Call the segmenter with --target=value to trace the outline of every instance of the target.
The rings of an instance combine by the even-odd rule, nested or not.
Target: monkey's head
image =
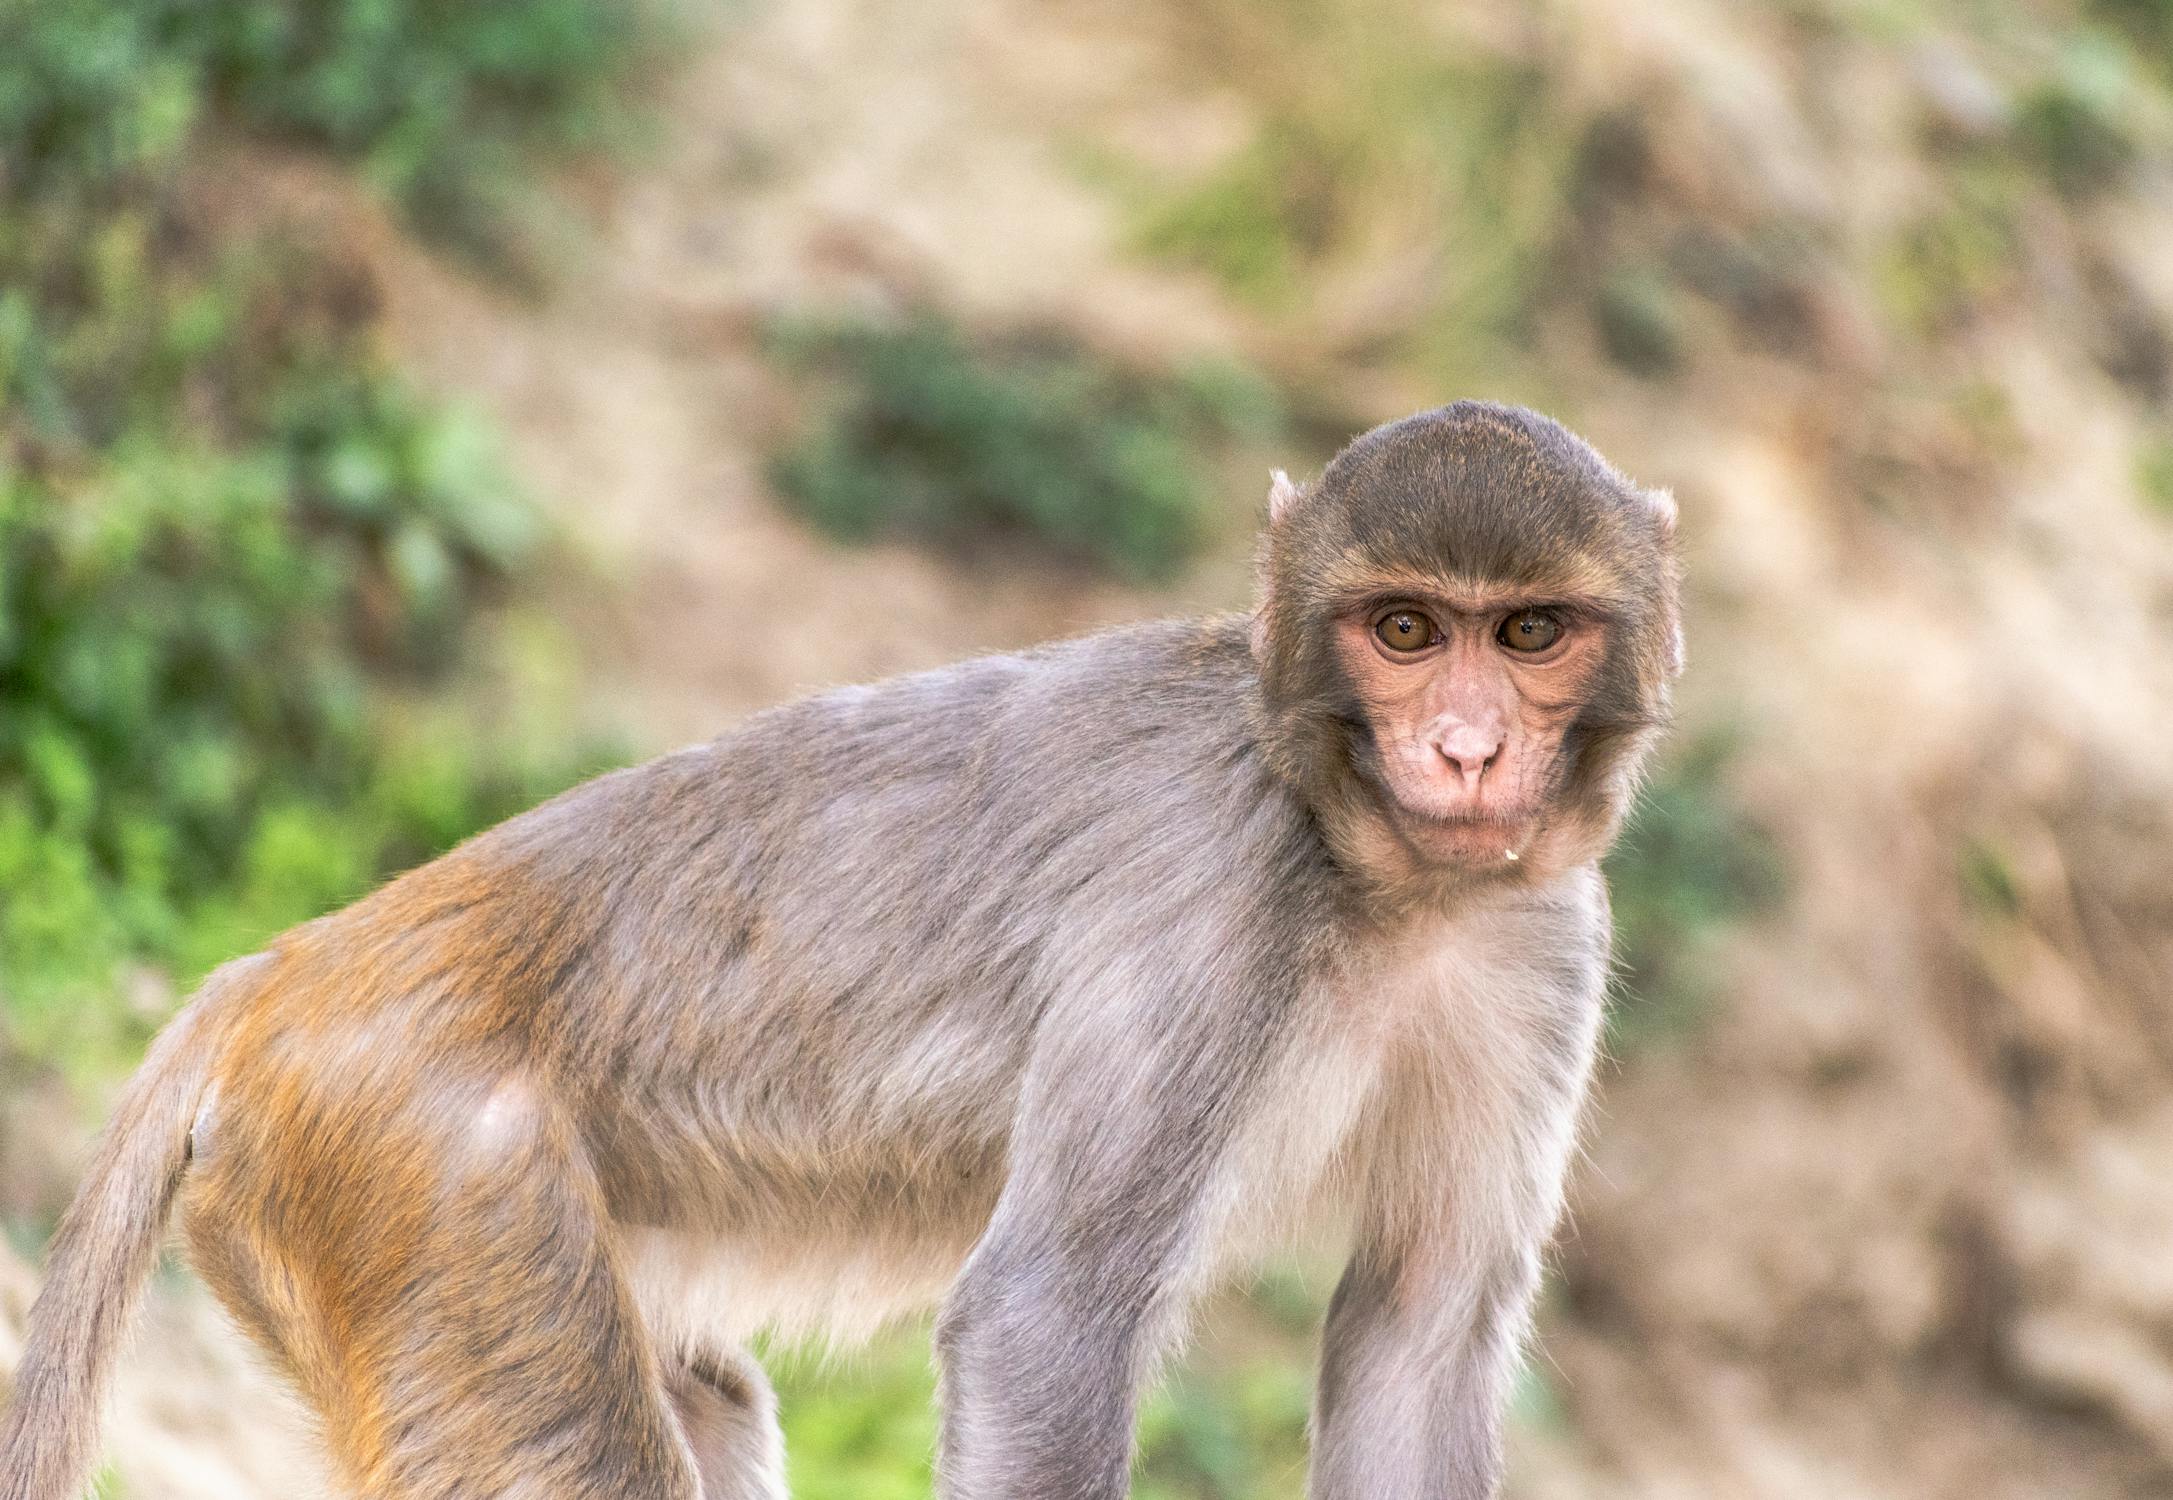
[[[1308,799],[1342,862],[1384,882],[1534,879],[1599,857],[1619,829],[1646,753],[1667,717],[1670,687],[1682,664],[1673,499],[1634,485],[1561,425],[1521,408],[1464,401],[1377,428],[1349,444],[1307,490],[1276,474],[1252,636],[1262,684],[1265,741],[1274,767]]]

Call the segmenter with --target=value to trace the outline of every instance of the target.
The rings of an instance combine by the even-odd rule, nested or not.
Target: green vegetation
[[[1149,253],[1200,266],[1240,297],[1273,312],[1304,305],[1338,266],[1392,243],[1424,245],[1429,257],[1426,302],[1406,309],[1390,341],[1451,373],[1472,374],[1508,339],[1526,332],[1573,216],[1579,141],[1576,112],[1565,108],[1548,60],[1502,52],[1471,38],[1443,46],[1441,18],[1397,1],[1361,7],[1220,0],[1190,16],[1208,72],[1246,79],[1260,126],[1228,159],[1191,182],[1134,191],[1137,243]]]
[[[1704,359],[1707,332],[1729,327],[1746,344],[1792,359],[1819,359],[1842,330],[1834,287],[1861,276],[1905,352],[1937,344],[2031,287],[2026,226],[2078,210],[2164,151],[2173,22],[2163,0],[2097,0],[2058,25],[2018,14],[1989,26],[1969,7],[1789,5],[1790,21],[1843,47],[1872,33],[1894,48],[1968,33],[1955,87],[1971,101],[1944,115],[1928,85],[1918,124],[1926,166],[1922,202],[1858,263],[1833,219],[1723,186],[1731,168],[1702,169],[1654,148],[1697,89],[1685,78],[1640,77],[1611,99],[1581,85],[1560,17],[1544,7],[1474,23],[1404,0],[1340,6],[1310,0],[1207,0],[1176,21],[1203,78],[1239,93],[1246,123],[1239,141],[1203,168],[1165,168],[1103,154],[1088,165],[1132,212],[1135,241],[1146,253],[1197,267],[1336,363],[1421,371],[1447,391],[1471,386],[1561,405],[1553,334],[1583,322],[1611,361],[1639,377],[1670,376]],[[1711,303],[1728,321],[1707,318],[1691,299]]]
[[[1225,367],[1164,376],[1127,368],[1057,330],[1034,330],[976,338],[935,313],[921,312],[899,324],[789,325],[776,330],[774,349],[818,392],[813,420],[773,465],[776,484],[806,516],[838,538],[907,536],[962,550],[1026,543],[1138,579],[1168,578],[1196,553],[1216,525],[1216,501],[1202,474],[1199,452],[1276,422],[1275,399],[1256,379]]]
[[[1137,236],[1143,250],[1200,265],[1240,297],[1263,304],[1284,305],[1298,297],[1306,264],[1327,251],[1351,206],[1344,202],[1345,172],[1355,164],[1350,142],[1323,135],[1301,120],[1276,120],[1248,146],[1203,181],[1157,205],[1142,222]]]
[[[1963,840],[1957,863],[1958,875],[1965,902],[1970,911],[1981,916],[1996,918],[2012,918],[2020,912],[2022,905],[2021,887],[2008,852],[1995,841],[1980,837],[1970,837]]]
[[[90,1073],[127,1059],[160,1011],[126,1002],[122,976],[143,969],[182,979],[451,842],[571,774],[515,745],[474,746],[474,725],[417,690],[450,681],[473,660],[473,619],[501,581],[532,565],[543,537],[476,421],[421,399],[371,343],[368,272],[292,238],[222,239],[189,212],[177,187],[192,147],[219,116],[319,140],[361,161],[421,213],[540,141],[585,141],[597,93],[625,53],[598,40],[626,24],[604,0],[511,8],[356,1],[326,6],[159,0],[124,7],[60,0],[0,23],[0,444],[0,977],[0,1040],[32,1057]]]
[[[2145,506],[2157,515],[2173,519],[2173,434],[2161,431],[2146,438],[2137,457],[2135,470],[2137,490]]]
[[[1945,198],[1906,224],[1893,240],[1877,268],[1876,283],[1889,316],[1914,337],[1931,338],[1947,331],[2011,288],[2017,279],[2020,250],[2019,210],[2028,184],[2010,164],[1996,159],[1962,161],[1950,177]]]
[[[1141,1416],[1139,1473],[1132,1491],[1137,1500],[1297,1500],[1304,1492],[1307,1420],[1312,1396],[1313,1370],[1306,1346],[1298,1344],[1278,1349],[1273,1357],[1234,1362],[1208,1370],[1180,1369],[1155,1395]]]
[[[1139,1458],[1132,1493],[1139,1500],[1296,1500],[1303,1492],[1306,1423],[1311,1397],[1314,1330],[1322,1310],[1316,1297],[1275,1289],[1285,1276],[1228,1312],[1243,1325],[1243,1358],[1196,1358],[1172,1372],[1148,1401],[1141,1417]],[[925,1332],[908,1329],[881,1339],[868,1350],[828,1361],[788,1354],[770,1359],[780,1396],[792,1490],[796,1500],[916,1500],[929,1494],[937,1427],[935,1384]]]
[[[506,253],[534,161],[622,143],[633,115],[620,108],[635,68],[655,54],[666,25],[660,5],[646,0],[331,0],[313,5],[280,0],[51,0],[47,4],[8,7],[0,26],[0,135],[13,179],[18,163],[43,184],[95,192],[112,173],[170,172],[183,139],[208,117],[256,134],[324,149],[353,164],[427,233],[472,251]]]
[[[2173,78],[2173,0],[2093,0],[2083,8],[2087,13],[2118,31],[2132,43],[2137,57],[2166,77]]]
[[[2015,138],[2024,155],[2062,194],[2080,198],[2111,185],[2137,154],[2127,123],[2134,114],[2130,97],[2137,84],[2128,46],[2106,34],[2085,32],[2064,49],[2055,68],[2027,91],[2016,109]]]
[[[1635,373],[1653,375],[1668,373],[1681,365],[1685,340],[1682,314],[1675,291],[1664,276],[1647,268],[1625,268],[1611,275],[1601,287],[1595,304],[1595,319],[1605,350],[1614,361]]]
[[[1785,889],[1785,864],[1773,839],[1730,800],[1723,784],[1731,747],[1726,735],[1708,734],[1671,755],[1644,793],[1625,836],[1606,863],[1614,909],[1621,980],[1610,1018],[1611,1038],[1618,1047],[1630,1047],[1688,1030],[1708,1011],[1712,995],[1711,959],[1714,942],[1734,925],[1775,907]]]
[[[2144,102],[2151,85],[2132,43],[2118,31],[2084,27],[2042,57],[2037,50],[2007,62],[2013,97],[2003,125],[1973,138],[1936,142],[1939,195],[1900,228],[1875,267],[1876,284],[1891,318],[1913,338],[1933,340],[2019,289],[2024,280],[2023,226],[2033,206],[2050,197],[2085,200],[2114,187],[2141,153],[2140,131],[2154,111]]]
[[[796,1500],[919,1500],[931,1493],[937,1422],[929,1344],[924,1332],[909,1329],[884,1336],[866,1349],[830,1359],[796,1351],[770,1354],[767,1361],[779,1394],[791,1492]]]
[[[1308,1422],[1326,1293],[1323,1277],[1288,1265],[1268,1273],[1248,1294],[1213,1304],[1199,1345],[1171,1370],[1143,1403],[1132,1494],[1136,1500],[1298,1500],[1304,1493]],[[882,1336],[867,1349],[827,1360],[794,1352],[771,1352],[766,1358],[779,1392],[792,1491],[797,1500],[920,1500],[929,1494],[938,1423],[928,1337],[917,1327]],[[1512,1400],[1510,1421],[1528,1432],[1559,1432],[1569,1420],[1543,1369],[1534,1361],[1522,1373]]]

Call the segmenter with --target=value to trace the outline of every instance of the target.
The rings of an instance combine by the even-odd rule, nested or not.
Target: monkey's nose
[[[1436,747],[1443,760],[1455,769],[1467,796],[1477,796],[1484,774],[1498,763],[1505,741],[1503,735],[1468,725],[1459,725],[1437,741]]]

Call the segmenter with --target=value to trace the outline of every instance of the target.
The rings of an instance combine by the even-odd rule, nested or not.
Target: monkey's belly
[[[859,1342],[893,1320],[933,1307],[954,1279],[986,1221],[958,1225],[950,1232],[901,1233],[873,1221],[857,1236],[832,1232],[811,1236],[763,1238],[697,1229],[624,1228],[621,1235],[627,1277],[644,1319],[660,1346],[694,1348],[741,1344],[757,1332],[772,1331],[788,1338],[814,1337],[834,1345]]]
[[[738,1345],[760,1331],[847,1345],[940,1302],[993,1216],[1003,1180],[999,1142],[975,1151],[954,1140],[949,1151],[840,1149],[779,1154],[713,1142],[704,1164],[715,1174],[701,1200],[665,1223],[622,1221],[617,1230],[621,1261],[646,1325],[663,1348]],[[1286,1053],[1274,1098],[1285,1107],[1267,1111],[1233,1140],[1209,1195],[1210,1218],[1186,1279],[1199,1289],[1249,1272],[1293,1240],[1335,1235],[1346,1217],[1348,1183],[1335,1166],[1371,1090],[1378,1061],[1374,1048],[1343,1037],[1321,1037]]]
[[[845,1344],[865,1337],[896,1318],[925,1309],[940,1299],[991,1218],[1002,1186],[1001,1144],[953,1138],[941,1144],[901,1138],[840,1140],[710,1140],[701,1156],[700,1189],[655,1212],[631,1212],[618,1224],[624,1267],[645,1320],[661,1342],[739,1344],[760,1330]]]

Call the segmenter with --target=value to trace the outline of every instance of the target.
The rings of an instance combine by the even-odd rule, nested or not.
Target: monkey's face
[[[1582,601],[1499,590],[1413,591],[1404,596],[1366,603],[1333,619],[1328,629],[1364,728],[1351,747],[1359,773],[1393,832],[1428,863],[1468,866],[1516,862],[1529,850],[1565,788],[1565,738],[1603,661],[1608,622]]]
[[[1432,876],[1535,880],[1599,857],[1618,830],[1645,755],[1666,719],[1671,682],[1680,666],[1673,501],[1631,484],[1579,439],[1536,413],[1462,402],[1372,431],[1349,445],[1305,492],[1278,476],[1261,560],[1262,595],[1253,630],[1271,762],[1307,797],[1341,860],[1390,888],[1433,889]]]

